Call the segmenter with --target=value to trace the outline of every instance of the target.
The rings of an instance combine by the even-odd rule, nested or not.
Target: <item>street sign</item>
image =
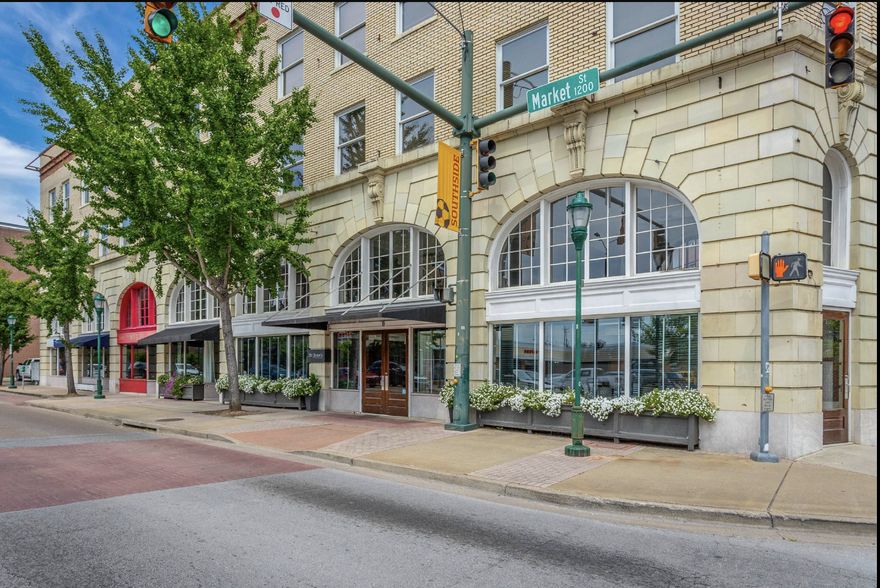
[[[803,280],[808,277],[807,266],[807,257],[805,253],[797,253],[793,254],[785,254],[772,256],[772,279],[776,281],[790,281]]]
[[[761,412],[774,412],[775,404],[774,394],[770,393],[761,393]]]
[[[527,96],[528,112],[532,113],[592,94],[599,90],[599,68],[593,68],[583,72],[569,76],[533,89],[528,91]]]
[[[461,173],[461,152],[440,141],[438,155],[438,181],[437,204],[435,215],[435,224],[455,232],[459,230],[460,181]]]
[[[260,15],[290,30],[293,30],[293,10],[292,3],[288,2],[258,2],[259,6],[258,11]]]

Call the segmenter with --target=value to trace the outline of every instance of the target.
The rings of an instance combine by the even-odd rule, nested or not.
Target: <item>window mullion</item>
[[[516,82],[528,77],[534,74],[549,69],[549,63],[517,76],[509,78],[500,82],[501,86],[509,85]]]
[[[677,18],[677,14],[674,13],[663,18],[633,30],[629,31],[611,39],[612,44],[622,41],[673,21]]]

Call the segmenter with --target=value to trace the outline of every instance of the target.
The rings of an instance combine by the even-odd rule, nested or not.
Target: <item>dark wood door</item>
[[[823,444],[844,443],[848,441],[848,408],[849,384],[848,363],[849,317],[848,313],[827,311],[823,313],[822,377],[823,395],[822,399],[823,409]]]
[[[408,340],[406,331],[385,331],[383,332],[368,332],[363,335],[363,373],[362,412],[369,413],[408,416]]]

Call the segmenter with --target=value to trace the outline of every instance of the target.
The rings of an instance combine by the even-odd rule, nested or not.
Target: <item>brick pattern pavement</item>
[[[243,421],[236,419],[232,422],[240,423],[244,422],[244,424],[238,424],[212,429],[213,433],[227,435],[225,434],[253,432],[297,428],[329,424],[333,423],[330,421],[326,421],[320,418],[301,418],[293,420],[255,421]]]
[[[492,480],[543,488],[547,488],[570,478],[614,461],[620,457],[639,451],[643,447],[628,445],[617,445],[601,442],[590,442],[591,456],[584,458],[577,458],[566,456],[563,448],[556,448],[495,466],[474,472],[468,475]]]
[[[317,469],[313,466],[176,439],[149,440],[10,449],[0,450],[0,512],[9,512],[181,487],[200,485],[253,477]]]
[[[13,394],[0,394],[0,402],[16,405],[19,405],[33,399],[26,396],[22,396]]]
[[[465,433],[444,430],[441,425],[434,428],[421,427],[417,428],[399,428],[391,429],[387,428],[372,431],[359,436],[324,447],[322,450],[348,456],[357,457],[440,439]]]

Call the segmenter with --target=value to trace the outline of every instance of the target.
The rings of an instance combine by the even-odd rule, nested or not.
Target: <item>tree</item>
[[[12,352],[17,353],[34,339],[35,335],[29,332],[29,323],[31,302],[34,297],[34,288],[28,285],[26,281],[20,281],[12,280],[8,270],[0,268],[0,383],[4,382],[6,361],[10,358],[10,328],[7,322],[7,316],[14,315],[17,321],[12,329]],[[16,367],[10,363],[11,370]]]
[[[284,258],[305,274],[308,258],[295,250],[308,240],[308,200],[299,198],[288,211],[278,203],[278,194],[291,189],[295,172],[280,165],[315,120],[307,89],[296,90],[282,102],[258,109],[257,101],[266,87],[276,87],[279,57],[273,53],[270,60],[257,48],[266,31],[253,11],[233,27],[220,10],[208,14],[205,8],[178,2],[179,24],[172,45],[151,42],[143,32],[133,39],[137,47],[129,50],[130,79],[125,81],[125,69],[116,70],[100,33],[93,44],[79,31],[80,51],[65,47],[72,63],[62,64],[33,26],[24,33],[39,61],[29,69],[44,86],[53,104],[26,102],[26,112],[37,115],[54,142],[77,156],[71,167],[89,186],[107,186],[106,190],[93,192],[91,225],[124,240],[125,245],[108,244],[129,258],[129,270],[136,271],[157,262],[156,291],[163,294],[162,265],[174,269],[174,281],[184,278],[201,286],[219,301],[232,411],[241,409],[232,330],[230,303],[236,295],[262,285],[276,293]]]
[[[62,340],[64,347],[68,395],[76,395],[71,356],[70,323],[75,320],[80,320],[85,312],[90,312],[93,305],[92,295],[97,281],[88,274],[88,267],[94,260],[91,256],[92,245],[87,234],[83,234],[82,226],[73,221],[71,211],[65,208],[63,201],[59,201],[52,209],[49,221],[37,210],[31,207],[26,222],[31,232],[20,241],[7,238],[15,253],[15,257],[2,257],[29,277],[28,283],[33,284],[36,294],[32,299],[31,309],[35,315],[47,321],[50,326],[55,319],[63,328]]]

